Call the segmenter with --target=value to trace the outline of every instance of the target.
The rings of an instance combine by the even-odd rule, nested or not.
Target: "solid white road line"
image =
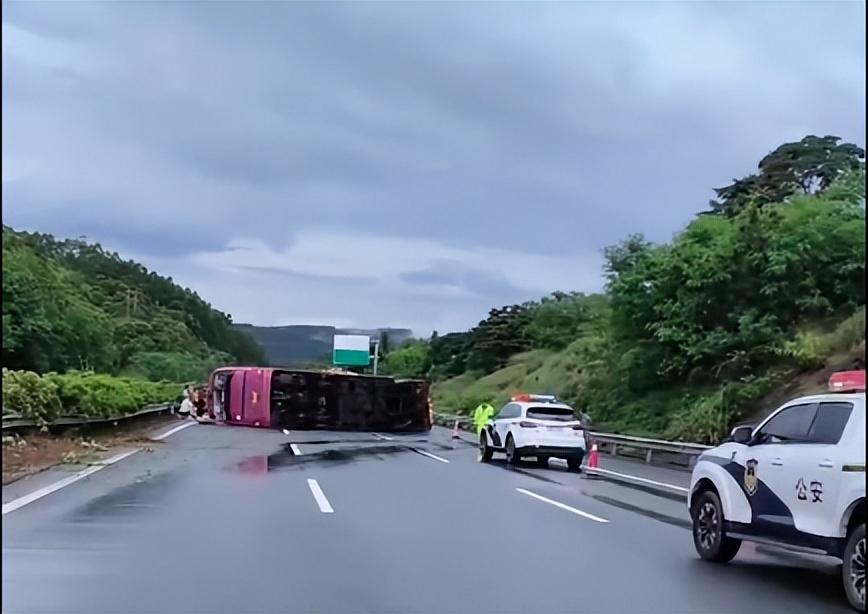
[[[124,452],[111,457],[100,463],[83,470],[59,481],[37,490],[12,501],[2,505],[2,515],[5,515],[89,476],[136,453],[140,449]]]
[[[290,447],[294,455],[299,456],[303,454],[297,444],[292,443],[291,442]]]
[[[408,446],[408,448],[420,454],[438,461],[444,463],[449,463],[450,461],[444,458],[435,455],[420,449]],[[378,433],[371,433],[371,435],[378,439],[385,441],[393,441],[394,438]]]
[[[199,423],[191,420],[190,422],[185,422],[177,426],[172,428],[165,432],[159,435],[152,438],[152,439],[157,441],[162,440],[179,431],[192,426],[193,426]]]
[[[444,463],[449,463],[450,461],[444,458],[435,455],[423,450],[416,448],[410,448],[414,451],[420,454],[438,461]]]
[[[315,479],[307,479],[309,487],[322,513],[333,513],[334,511],[318,483]]]
[[[570,512],[600,523],[608,523],[608,520],[596,516],[572,507],[548,498],[542,496],[522,488],[516,488],[516,491]]]
[[[591,473],[597,473],[603,475],[609,475],[615,477],[666,488],[683,493],[688,493],[689,489],[684,487],[640,477],[616,472],[599,468],[593,469],[584,468],[584,471]]]

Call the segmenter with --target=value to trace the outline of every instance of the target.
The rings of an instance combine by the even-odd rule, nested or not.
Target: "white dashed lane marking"
[[[601,523],[608,523],[609,521],[605,519],[588,513],[578,509],[548,498],[537,494],[522,488],[516,488],[517,492],[521,493],[559,508],[588,519]]]
[[[315,500],[319,508],[322,513],[334,513],[333,509],[318,483],[316,479],[308,479],[307,482]]]

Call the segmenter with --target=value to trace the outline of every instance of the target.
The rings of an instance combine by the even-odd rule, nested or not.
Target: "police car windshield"
[[[567,422],[575,419],[572,409],[559,407],[535,406],[527,408],[526,416],[529,418],[544,420],[563,421]]]

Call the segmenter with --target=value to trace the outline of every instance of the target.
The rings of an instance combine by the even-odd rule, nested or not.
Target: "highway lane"
[[[721,567],[700,562],[694,554],[683,501],[636,487],[582,477],[557,466],[509,468],[500,459],[488,465],[477,464],[475,448],[441,428],[422,435],[315,432],[282,433],[230,427],[195,426],[100,472],[3,517],[3,612],[730,612],[734,610],[772,612],[847,611],[833,567],[818,559],[768,552],[748,545],[732,564]],[[618,468],[642,470],[640,462]]]

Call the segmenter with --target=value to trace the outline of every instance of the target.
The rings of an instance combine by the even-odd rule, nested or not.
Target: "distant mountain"
[[[330,363],[334,334],[364,334],[374,337],[385,335],[389,346],[394,347],[413,337],[410,329],[384,328],[368,330],[362,329],[339,329],[330,326],[298,325],[271,327],[256,326],[248,324],[234,324],[233,327],[248,334],[260,344],[264,350],[269,364],[276,366],[300,366],[318,363]]]

